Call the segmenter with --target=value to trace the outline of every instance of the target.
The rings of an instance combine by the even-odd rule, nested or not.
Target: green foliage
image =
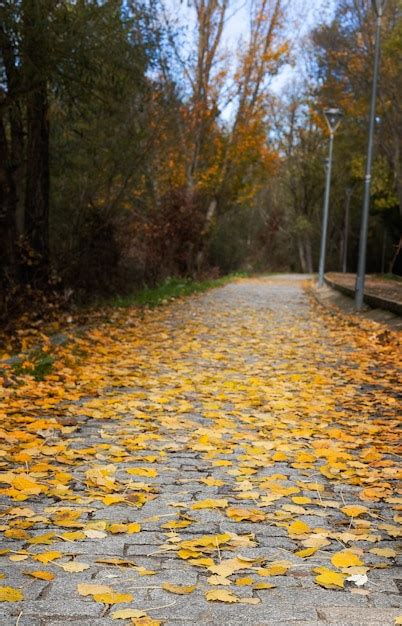
[[[131,295],[115,298],[111,301],[112,306],[117,307],[129,307],[135,305],[152,308],[165,304],[175,299],[197,293],[201,293],[207,290],[224,285],[236,278],[247,275],[244,273],[237,273],[215,279],[210,279],[199,281],[189,279],[171,278],[153,288],[145,288]]]
[[[22,360],[15,363],[12,366],[13,373],[18,376],[21,375],[28,375],[33,377],[37,381],[41,381],[45,379],[48,374],[50,374],[53,368],[54,360],[53,356],[39,349],[29,354],[25,361]]]

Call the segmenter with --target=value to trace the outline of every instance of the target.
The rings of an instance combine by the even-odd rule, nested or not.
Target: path
[[[400,503],[396,490],[396,431],[398,412],[398,350],[395,337],[368,321],[358,328],[345,318],[329,316],[310,301],[302,287],[302,276],[280,276],[267,279],[241,281],[145,314],[124,313],[59,352],[59,370],[51,380],[6,390],[0,459],[3,476],[0,486],[3,536],[0,570],[6,577],[0,584],[23,591],[24,601],[0,603],[0,626],[41,626],[107,626],[130,623],[130,619],[114,620],[113,612],[134,607],[154,619],[133,617],[134,624],[255,626],[392,625],[402,610],[397,592],[402,578],[394,560]],[[124,597],[79,593],[78,584],[107,585]],[[179,595],[162,587],[164,583],[196,587],[191,593]],[[54,579],[43,580],[24,574],[35,571],[53,573]],[[361,583],[366,572],[369,581],[360,586],[345,580],[355,573]],[[231,602],[212,601],[215,594]],[[109,606],[116,598],[129,601]]]

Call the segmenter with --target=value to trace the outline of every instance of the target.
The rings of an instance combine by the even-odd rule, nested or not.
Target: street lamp
[[[325,261],[327,236],[328,226],[329,206],[331,175],[332,165],[334,134],[338,127],[343,116],[343,114],[341,110],[337,108],[329,108],[324,111],[324,115],[327,122],[330,134],[329,153],[326,163],[326,182],[324,200],[323,217],[321,239],[321,243],[319,267],[318,286],[322,287],[324,283]]]
[[[372,0],[373,8],[376,14],[375,52],[370,111],[368,142],[365,177],[364,182],[364,195],[360,234],[359,247],[358,265],[355,290],[355,309],[359,311],[363,308],[366,264],[367,241],[370,199],[371,174],[375,125],[376,102],[379,68],[382,18],[384,9],[386,4],[386,0]]]

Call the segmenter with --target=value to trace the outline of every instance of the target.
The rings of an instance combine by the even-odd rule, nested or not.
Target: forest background
[[[0,316],[3,321],[31,302],[41,303],[52,294],[67,302],[127,293],[143,285],[153,285],[172,277],[203,277],[237,271],[312,271],[317,269],[328,134],[322,111],[328,106],[339,106],[346,115],[336,136],[327,260],[327,269],[340,270],[345,242],[345,209],[350,208],[347,269],[355,272],[362,197],[373,57],[375,22],[370,0],[332,0],[326,12],[318,1],[313,27],[306,29],[303,5],[295,0],[189,0],[188,5],[175,0],[163,4],[162,0],[1,0],[0,9]],[[368,249],[368,271],[387,271],[400,237],[402,209],[401,151],[402,33],[402,0],[388,0],[384,17],[381,68]],[[236,40],[228,35],[228,25],[239,11],[242,23]]]

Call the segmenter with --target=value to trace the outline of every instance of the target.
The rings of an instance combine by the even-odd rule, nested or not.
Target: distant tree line
[[[354,269],[361,195],[373,47],[373,22],[369,0],[338,0],[334,21],[317,27],[306,44],[306,77],[280,98],[272,94],[271,81],[294,53],[285,28],[287,16],[281,0],[250,0],[248,28],[235,54],[225,47],[224,26],[232,8],[230,0],[191,0],[195,30],[191,41],[157,0],[2,0],[0,14],[0,313],[4,319],[29,300],[38,302],[50,293],[71,294],[78,298],[127,291],[141,284],[152,284],[173,275],[194,276],[213,271],[290,269],[312,271],[317,264],[324,175],[325,127],[320,110],[333,103],[345,109],[345,120],[337,136],[328,261],[333,270],[339,267],[339,249],[344,243],[345,189],[350,189],[349,269]],[[370,241],[370,269],[377,271],[386,232],[387,262],[400,232],[402,196],[400,166],[402,118],[400,109],[402,28],[400,0],[389,0],[385,21]]]

